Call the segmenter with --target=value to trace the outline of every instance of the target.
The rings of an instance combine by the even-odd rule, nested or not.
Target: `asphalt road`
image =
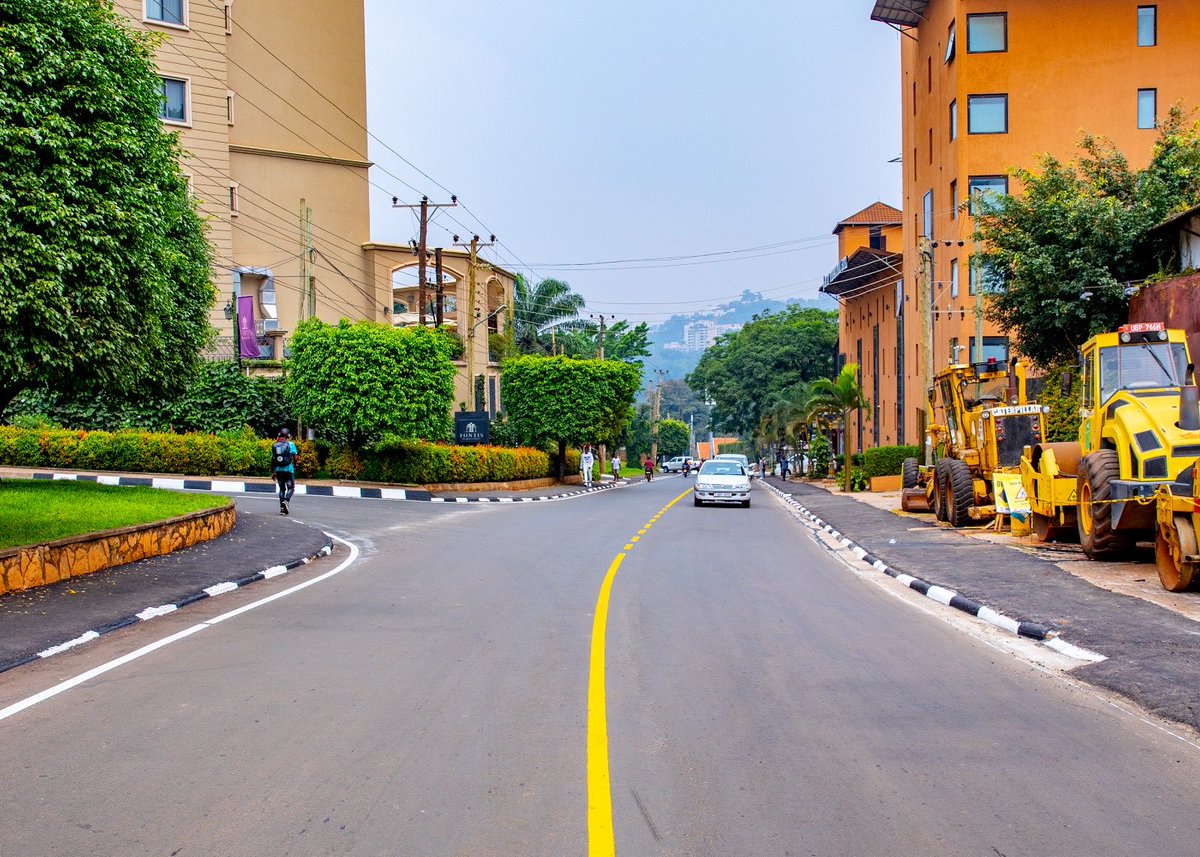
[[[1200,778],[1200,752],[1192,738],[1139,716],[1081,683],[1013,655],[1013,644],[902,591],[891,579],[858,573],[839,562],[766,490],[756,490],[752,508],[693,508],[688,497],[663,511],[691,482],[665,477],[585,497],[523,506],[463,506],[307,497],[293,515],[354,544],[303,569],[106,636],[86,647],[0,675],[0,789],[6,796],[0,851],[4,855],[698,855],[1179,855],[1196,853],[1200,827],[1190,796]]]

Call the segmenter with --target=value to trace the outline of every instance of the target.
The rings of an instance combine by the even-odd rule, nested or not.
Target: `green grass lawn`
[[[146,487],[115,487],[86,482],[0,479],[0,549],[46,542],[75,535],[152,522],[223,505],[229,500],[223,496],[190,494]]]

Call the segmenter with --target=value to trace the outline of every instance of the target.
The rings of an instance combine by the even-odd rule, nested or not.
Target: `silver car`
[[[693,491],[695,507],[701,506],[707,503],[738,503],[747,509],[750,505],[750,496],[751,486],[746,467],[736,460],[720,458],[714,458],[704,462],[699,470]]]

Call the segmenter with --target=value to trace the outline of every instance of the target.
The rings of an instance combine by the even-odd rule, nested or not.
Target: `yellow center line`
[[[590,654],[587,708],[587,816],[589,857],[615,857],[611,787],[607,729],[605,662],[606,626],[612,586],[626,553],[622,552],[615,557],[608,569],[601,586],[594,616]],[[661,509],[660,516],[690,493],[689,489]],[[631,550],[633,545],[626,545],[625,551]],[[630,541],[637,542],[637,536]]]

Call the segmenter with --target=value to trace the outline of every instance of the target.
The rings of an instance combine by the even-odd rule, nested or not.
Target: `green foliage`
[[[340,478],[359,478],[369,481],[408,484],[507,482],[548,477],[549,457],[544,451],[528,448],[512,448],[484,445],[460,446],[427,443],[389,436],[359,455],[350,450],[331,455],[331,461],[336,458]],[[358,476],[350,477],[344,473],[351,469],[358,469]]]
[[[270,440],[256,438],[251,432],[233,433],[221,436],[200,433],[172,434],[124,430],[116,432],[49,429],[21,429],[13,427],[0,427],[0,465],[27,467],[45,467],[124,472],[174,473],[202,476],[230,475],[271,476]],[[308,478],[316,473],[318,456],[312,442],[297,443],[299,454],[294,463],[298,477]]]
[[[553,279],[544,279],[532,288],[522,275],[517,275],[514,282],[514,304],[512,316],[513,338],[518,353],[529,355],[550,353],[551,347],[549,331],[568,330],[579,323],[578,314],[585,306],[585,298],[573,292],[566,282]]]
[[[0,16],[0,224],[0,413],[22,388],[136,390],[151,397],[177,390],[195,373],[199,353],[212,336],[208,316],[214,298],[205,228],[177,161],[181,153],[176,135],[166,133],[160,119],[161,85],[153,55],[155,37],[136,33],[119,19],[110,4],[84,0],[6,0]]]
[[[858,467],[852,467],[850,472],[849,481],[849,490],[853,492],[858,492],[868,490],[870,483],[870,478],[864,470]]]
[[[617,361],[579,360],[563,357],[540,357],[524,356],[509,361],[502,366],[503,398],[513,430],[523,445],[538,447],[556,443],[561,460],[567,446],[585,443],[610,443],[618,438],[632,417],[632,403],[641,380],[635,367]]]
[[[858,380],[858,364],[849,363],[844,366],[835,380],[819,379],[811,384],[813,413],[822,413],[840,420],[843,439],[848,447],[851,436],[849,426],[849,417],[852,412],[858,411],[866,417],[870,416],[872,405],[866,398]],[[844,468],[844,490],[851,491],[851,473],[849,468]]]
[[[921,454],[921,448],[917,446],[887,446],[865,449],[862,454],[863,460],[863,467],[866,477],[901,475],[903,461],[907,458],[919,458]]]
[[[116,394],[101,390],[87,394],[40,390],[28,390],[15,397],[9,410],[11,423],[18,424],[18,419],[41,418],[53,425],[77,429],[114,431],[125,427],[156,431],[203,432],[216,433],[239,430],[246,425],[260,436],[274,436],[280,427],[292,422],[283,399],[283,379],[245,375],[233,361],[204,362],[181,394],[163,399]]]
[[[829,438],[823,434],[818,434],[810,443],[808,451],[812,469],[810,475],[820,477],[828,475],[832,458],[832,447]]]
[[[444,335],[426,327],[399,328],[368,322],[353,324],[344,319],[335,327],[314,319],[301,323],[294,334],[286,397],[296,416],[328,438],[358,450],[388,434],[430,440],[450,438],[455,370]]]
[[[690,434],[687,424],[680,421],[669,419],[659,421],[659,454],[669,457],[673,457],[687,454],[690,444]]]
[[[1076,365],[1055,367],[1046,373],[1045,386],[1038,396],[1038,403],[1050,407],[1050,413],[1045,417],[1044,436],[1048,442],[1065,442],[1076,441],[1079,435],[1080,417],[1081,378]],[[1070,394],[1063,396],[1061,387],[1063,375],[1068,372],[1072,373]]]
[[[1191,123],[1177,106],[1162,123],[1151,161],[1144,170],[1132,170],[1124,156],[1107,142],[1087,135],[1080,144],[1082,156],[1074,163],[1063,163],[1049,156],[1043,157],[1038,171],[1013,170],[1023,189],[1020,196],[997,195],[978,201],[977,236],[987,244],[984,256],[999,273],[1004,286],[988,290],[987,316],[1014,336],[1016,349],[1043,368],[1072,361],[1081,345],[1094,333],[1113,330],[1127,319],[1128,299],[1123,291],[1126,282],[1140,280],[1160,270],[1174,251],[1160,237],[1150,236],[1150,230],[1169,215],[1200,202],[1200,126]]]
[[[757,429],[765,405],[774,393],[785,390],[798,382],[830,377],[838,339],[837,313],[792,306],[782,312],[757,316],[739,331],[722,335],[704,354],[696,368],[687,378],[688,384],[705,398],[714,402],[712,416],[715,426],[748,437]]]
[[[40,544],[79,535],[161,521],[174,517],[229,505],[232,501],[222,496],[190,494],[146,487],[116,487],[83,482],[6,479],[0,483],[0,550],[20,546]]]

